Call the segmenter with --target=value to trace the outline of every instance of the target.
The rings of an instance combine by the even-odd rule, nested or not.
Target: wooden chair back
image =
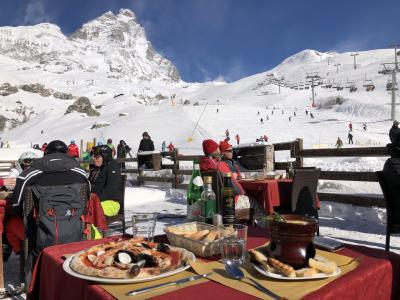
[[[117,215],[112,217],[108,217],[106,216],[107,223],[108,225],[115,222],[121,222],[122,224],[122,233],[125,233],[126,224],[125,223],[125,204],[124,206],[125,198],[125,191],[127,179],[127,175],[121,175],[121,187],[120,185],[121,193],[121,200],[119,201],[120,205],[120,207],[119,211]]]
[[[291,198],[291,212],[297,214],[310,216],[318,218],[318,212],[317,189],[318,181],[320,174],[321,170],[316,168],[311,169],[296,169],[293,181],[292,191]]]
[[[386,235],[385,250],[389,252],[390,244],[390,235],[393,233],[400,233],[400,213],[396,214],[395,211],[400,211],[400,194],[394,194],[388,186],[388,183],[383,172],[379,170],[376,174],[379,183],[382,190],[383,194],[386,204],[387,218]]]

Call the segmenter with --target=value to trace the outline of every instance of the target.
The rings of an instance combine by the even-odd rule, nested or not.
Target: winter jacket
[[[131,149],[128,145],[118,144],[117,149],[117,158],[126,158],[127,154],[129,153]]]
[[[388,190],[388,194],[392,196],[393,200],[397,200],[391,205],[393,205],[392,214],[393,219],[400,221],[400,201],[398,201],[400,193],[400,155],[396,158],[390,158],[384,163],[383,173],[386,185]]]
[[[231,172],[235,178],[236,179],[241,177],[240,169],[238,165],[235,160],[232,159],[232,160],[227,159],[227,160],[224,159],[223,161],[227,164]]]
[[[171,143],[168,145],[168,148],[169,152],[173,152],[175,149],[174,145]]]
[[[396,137],[400,132],[400,128],[397,127],[399,126],[392,126],[389,132],[389,136],[391,143],[395,144],[400,141],[396,141]]]
[[[113,144],[106,144],[112,151],[112,156],[115,157],[116,153],[116,152],[115,148]]]
[[[216,170],[222,172],[223,174],[232,173],[232,172],[227,164],[223,161],[219,161],[211,157],[207,156],[204,156],[200,158],[200,171],[212,170]],[[233,177],[232,176],[232,181],[233,187],[235,191],[235,195],[244,195],[245,193],[244,189],[242,187],[238,181]],[[237,197],[235,197],[235,202],[237,199]]]
[[[71,143],[68,147],[68,155],[71,157],[79,158],[79,149],[77,145]]]
[[[154,151],[154,144],[152,140],[151,139],[147,139],[143,138],[140,143],[138,151]]]
[[[90,172],[89,179],[92,185],[92,189],[91,191],[97,195],[101,201],[110,200],[121,201],[122,197],[121,188],[121,174],[119,166],[116,160],[111,158],[110,160],[104,161],[102,166],[99,168],[95,168]]]
[[[24,191],[27,186],[36,185],[48,186],[67,185],[77,183],[87,183],[89,185],[86,172],[82,169],[77,161],[66,154],[60,153],[47,154],[41,158],[34,160],[29,168],[25,169],[17,178],[15,189],[11,200],[13,207],[14,213],[20,215],[22,212],[24,197]]]

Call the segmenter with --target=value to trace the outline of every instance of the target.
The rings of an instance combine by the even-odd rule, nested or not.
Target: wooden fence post
[[[179,168],[179,162],[178,157],[179,151],[178,149],[174,149],[174,165],[173,169],[174,177],[174,182],[173,186],[175,189],[178,188],[179,184],[179,176],[178,172]]]
[[[93,138],[93,146],[96,146],[96,138]]]
[[[82,157],[83,151],[84,153],[83,149],[84,145],[84,142],[81,138],[80,143],[80,152],[79,150],[80,154],[79,152],[79,157]]]
[[[303,139],[299,138],[295,140],[294,145],[294,153],[293,153],[296,158],[296,167],[298,168],[302,168],[303,166],[303,157],[298,157],[298,152],[299,150],[303,150]]]

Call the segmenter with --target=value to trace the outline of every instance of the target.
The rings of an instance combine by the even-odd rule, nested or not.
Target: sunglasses
[[[233,152],[233,150],[231,149],[230,150],[226,150],[223,152]]]
[[[101,155],[94,155],[95,160],[96,159],[102,157]]]
[[[22,161],[24,165],[25,163],[27,165],[32,163],[33,159],[29,158],[27,158]]]

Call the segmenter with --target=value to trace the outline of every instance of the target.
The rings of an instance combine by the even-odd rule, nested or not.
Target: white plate
[[[319,273],[315,276],[297,277],[287,277],[281,274],[271,272],[267,271],[260,265],[259,265],[252,263],[253,266],[258,272],[267,277],[282,280],[291,280],[289,281],[298,280],[313,280],[320,279],[337,276],[341,273],[341,270],[338,266],[335,272],[327,274],[328,273]]]
[[[64,271],[70,275],[78,278],[96,282],[116,284],[134,283],[145,282],[155,280],[177,274],[185,270],[190,268],[189,261],[195,261],[196,259],[195,255],[191,252],[181,248],[178,248],[186,252],[185,254],[188,258],[188,262],[186,266],[158,275],[145,278],[135,279],[137,278],[121,279],[116,279],[104,278],[100,277],[81,274],[75,271],[70,268],[70,263],[74,256],[73,254],[64,261],[63,266]],[[84,251],[79,252],[74,255],[78,255]],[[172,249],[176,249],[177,247],[171,247]]]

